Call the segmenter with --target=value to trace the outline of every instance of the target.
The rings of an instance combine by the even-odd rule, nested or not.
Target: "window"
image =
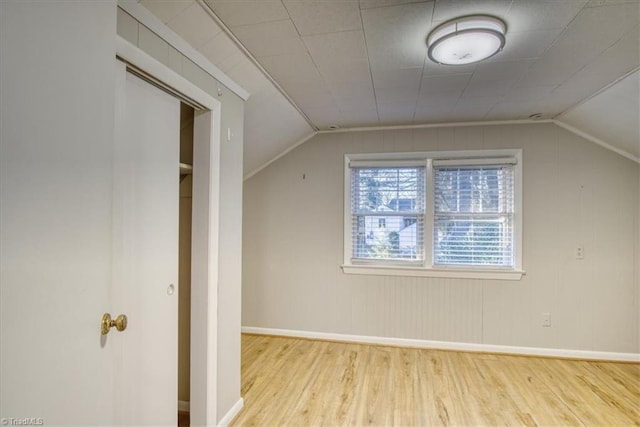
[[[353,258],[359,260],[423,260],[424,191],[424,166],[410,167],[361,167],[353,166],[351,170],[351,223],[353,247]],[[406,226],[408,218],[412,223]]]
[[[489,150],[466,152],[370,154],[345,156],[345,261],[342,269],[347,273],[478,278],[515,279],[521,278],[521,194],[521,150]]]
[[[460,160],[461,165],[443,166],[434,166],[434,265],[452,265],[514,267],[513,248],[513,165],[464,165],[464,160]]]

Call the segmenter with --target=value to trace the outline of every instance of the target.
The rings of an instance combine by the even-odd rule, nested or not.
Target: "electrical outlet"
[[[551,327],[551,322],[550,313],[541,313],[542,322],[542,326],[545,327]]]
[[[578,245],[576,251],[576,259],[580,259],[578,260],[584,259],[584,246],[582,245]]]

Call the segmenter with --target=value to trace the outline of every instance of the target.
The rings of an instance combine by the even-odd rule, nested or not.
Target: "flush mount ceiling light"
[[[458,18],[447,22],[434,29],[427,38],[428,52],[429,58],[436,63],[448,65],[459,65],[468,64],[484,60],[496,54],[504,47],[506,26],[504,22],[497,18],[488,16],[477,15]]]

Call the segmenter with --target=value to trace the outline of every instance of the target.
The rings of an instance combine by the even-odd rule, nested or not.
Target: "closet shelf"
[[[192,165],[184,163],[180,163],[179,166],[180,171],[180,175],[191,175],[193,170],[193,169]]]

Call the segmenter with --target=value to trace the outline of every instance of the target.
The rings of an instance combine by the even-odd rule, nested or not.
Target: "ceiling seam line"
[[[425,52],[425,58],[424,58],[421,72],[420,81],[418,88],[418,92],[416,97],[416,101],[414,105],[413,113],[412,118],[412,123],[415,123],[416,113],[417,115],[418,104],[420,101],[420,95],[423,82],[424,78],[424,74],[428,58],[428,56]],[[433,28],[433,16],[435,12],[435,0],[432,4],[431,12],[430,27]],[[425,47],[426,45],[426,38],[425,40]]]
[[[564,27],[561,32],[557,35],[549,46],[540,54],[540,58],[544,56],[550,50],[557,45],[558,42],[567,32],[569,28],[577,18],[587,7],[588,2],[584,2],[586,3],[579,10]]]
[[[554,92],[566,83],[570,81],[574,77],[594,63],[598,58],[610,49],[614,47],[617,43],[625,37],[627,33],[624,33],[623,35],[610,45],[603,50],[595,57],[590,61],[577,70],[564,80],[560,83],[557,86],[552,92]],[[593,94],[583,100],[578,101],[576,105],[581,104],[585,100],[590,98],[594,96],[602,90],[598,90]],[[618,78],[613,82],[608,84],[607,87],[608,87],[620,80],[622,78]],[[633,29],[629,31],[630,33]],[[627,73],[624,74],[627,75]],[[573,107],[568,108],[574,108]]]
[[[568,77],[555,88],[552,93],[581,72],[586,69],[598,59],[602,55],[615,46],[638,26],[634,26],[629,31],[624,33],[614,42],[602,51],[593,59]],[[585,98],[576,102],[576,103],[557,114],[553,118],[557,117],[568,111],[573,109],[587,101],[606,89],[610,87],[632,73],[639,69],[640,67],[636,67],[615,80],[611,82]]]
[[[225,86],[245,102],[251,94],[236,82],[218,67],[206,56],[186,41],[171,28],[150,11],[141,4],[133,0],[117,0],[117,8],[130,16],[141,25],[145,27],[193,63],[203,71],[221,84]]]
[[[287,13],[292,24],[311,62],[315,68],[320,78],[326,86],[328,93],[330,97],[333,102],[333,106],[339,110],[339,104],[336,100],[331,90],[331,86],[326,78],[320,70],[320,68],[313,57],[304,39],[290,13],[285,3],[281,0],[281,4]],[[320,129],[318,126],[314,126],[314,130],[318,131]],[[332,34],[330,33],[319,33],[322,34]],[[356,30],[349,30],[352,31],[358,31]]]
[[[603,92],[617,84],[619,82],[637,72],[640,71],[640,66],[637,66],[632,69],[608,84],[598,90],[587,97],[581,100],[552,117],[554,120],[562,115],[566,114],[582,105]]]
[[[292,22],[297,31],[300,38],[306,37],[310,37],[319,36],[330,34],[337,34],[351,32],[357,32],[362,30],[356,29],[339,30],[326,32],[313,33],[304,35],[300,34],[300,33],[292,18],[291,20]],[[285,8],[286,10],[286,5]]]
[[[562,38],[568,30],[570,26],[577,18],[587,7],[587,1],[571,19],[560,32],[553,40],[550,45],[545,48],[535,59],[530,65],[527,70],[527,72],[543,58],[547,53],[553,49]],[[526,72],[518,81],[516,84],[520,83],[522,80],[526,79]],[[562,83],[556,84],[554,88],[551,92],[555,91]],[[513,0],[510,7],[510,9],[513,5]]]
[[[379,123],[381,123],[380,115],[377,101],[376,88],[374,82],[369,52],[366,34],[365,30],[364,21],[362,14],[362,9],[360,6],[360,2],[358,2],[358,10],[360,18],[362,29],[363,38],[365,46],[365,50],[367,57],[371,86],[373,94],[376,111],[376,115]]]
[[[344,133],[349,132],[365,132],[379,130],[400,130],[409,129],[432,128],[466,127],[477,126],[513,125],[516,124],[535,124],[554,123],[554,120],[550,119],[535,120],[531,119],[518,119],[514,120],[504,120],[482,121],[448,122],[396,125],[387,125],[364,127],[359,127],[343,128],[332,130],[318,130],[316,134]]]
[[[265,21],[263,21],[256,23],[244,24],[238,25],[234,25],[235,28],[239,28],[250,27],[256,25],[268,24],[278,22],[288,21],[290,19],[286,18],[283,18],[285,19],[277,19]]]
[[[473,70],[470,72],[463,72],[447,74],[433,75],[434,76],[427,75],[426,78],[433,77],[441,76],[454,75],[469,74],[469,77],[463,88],[460,93],[456,99],[455,103],[453,103],[450,111],[454,110],[458,104],[462,99],[465,91],[470,83],[473,76],[477,68],[475,64]],[[437,26],[439,21],[434,21],[436,6],[438,0],[434,0],[433,5],[431,23],[433,29],[435,24]],[[425,66],[426,64],[426,60],[429,56],[425,54]],[[425,41],[425,45],[427,44],[426,41],[428,37],[429,32]],[[414,113],[414,122],[415,118],[416,111]],[[513,1],[510,5],[510,8],[513,3]],[[417,102],[416,104],[416,110],[417,110]],[[420,85],[422,85],[422,80]],[[424,73],[424,67],[423,70]]]
[[[222,29],[232,41],[250,61],[253,65],[257,67],[262,74],[267,78],[276,89],[298,112],[314,131],[318,131],[318,128],[304,112],[267,71],[230,30],[228,26],[222,21],[208,4],[205,0],[197,0],[196,1]]]
[[[420,95],[423,82],[424,78],[424,73],[426,66],[426,62],[428,59],[426,55],[425,54],[425,59],[423,60],[423,64],[420,78],[420,82],[418,88],[418,92],[416,98],[416,100],[414,106],[414,110],[412,118],[412,122],[416,123],[415,122],[415,119],[418,107],[418,103],[420,102]],[[429,98],[427,95],[427,99]]]

